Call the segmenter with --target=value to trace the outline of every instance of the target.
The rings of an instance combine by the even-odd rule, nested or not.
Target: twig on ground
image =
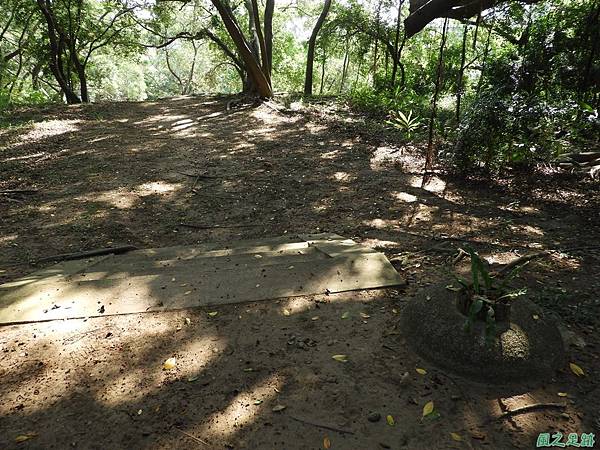
[[[42,258],[36,261],[36,263],[52,261],[62,261],[79,259],[83,259],[89,257],[106,255],[111,254],[122,254],[133,250],[137,250],[137,247],[130,245],[123,246],[110,248],[97,249],[88,251],[86,251],[71,253],[61,254],[48,257]]]
[[[194,178],[200,179],[204,178],[205,179],[217,179],[222,177],[208,175],[204,174],[194,174],[178,171],[177,172],[177,173],[182,175]]]
[[[181,226],[196,229],[205,229],[228,228],[232,228],[253,227],[259,227],[262,225],[258,224],[254,224],[220,225],[202,225],[192,224],[180,223],[179,226]]]
[[[196,442],[200,443],[206,446],[210,446],[210,444],[205,441],[190,434],[179,428],[175,427],[174,426],[175,429],[183,434]]]
[[[4,190],[0,191],[0,195],[23,194],[33,194],[38,192],[38,190],[26,189],[22,189],[24,190]]]
[[[290,418],[304,424],[311,425],[319,428],[326,429],[332,431],[338,432],[344,434],[354,434],[354,432],[350,430],[344,429],[329,425],[322,424],[314,422],[304,419],[300,418],[290,415],[288,415]]]
[[[536,404],[528,405],[523,407],[508,411],[492,419],[493,420],[501,420],[512,417],[518,415],[527,413],[543,409],[565,409],[567,404],[555,403],[534,403]]]

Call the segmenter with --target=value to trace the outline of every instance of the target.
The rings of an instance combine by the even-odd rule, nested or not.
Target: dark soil
[[[398,137],[334,104],[283,114],[266,106],[237,108],[227,113],[224,98],[185,97],[155,102],[106,104],[17,111],[0,128],[0,191],[30,189],[36,192],[0,194],[0,282],[6,282],[45,266],[36,260],[61,253],[128,244],[146,248],[327,231],[349,237],[386,253],[410,282],[406,291],[383,290],[225,306],[211,311],[195,310],[30,324],[0,328],[0,448],[157,449],[190,448],[319,449],[329,442],[332,449],[534,448],[539,432],[600,432],[599,346],[600,250],[588,248],[600,243],[600,187],[591,180],[562,174],[514,175],[495,182],[451,182],[439,176],[422,190],[420,148],[398,145]],[[520,281],[528,285],[531,299],[560,321],[569,339],[568,360],[583,368],[586,376],[576,377],[567,364],[547,381],[497,385],[471,382],[424,362],[404,343],[397,328],[402,309],[422,288],[447,279],[455,249],[469,243],[494,266],[540,248],[566,250],[531,264]],[[565,410],[544,408],[507,419],[495,420],[503,411],[538,403],[565,403]],[[422,411],[428,401],[434,402],[435,413],[423,418]],[[174,370],[162,369],[167,358],[177,358]],[[220,226],[199,231],[180,224]],[[347,355],[347,362],[335,361],[332,355]]]

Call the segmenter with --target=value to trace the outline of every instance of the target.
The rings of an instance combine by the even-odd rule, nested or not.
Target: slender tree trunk
[[[308,42],[307,60],[305,76],[304,90],[304,94],[308,96],[312,95],[313,74],[314,66],[314,58],[316,42],[319,33],[327,17],[331,4],[331,0],[324,0],[323,8],[315,25]]]
[[[266,59],[267,75],[269,82],[272,77],[272,64],[273,42],[273,29],[272,21],[273,23],[274,4],[275,0],[266,0],[265,6],[264,19],[264,35],[266,50]]]
[[[322,95],[324,86],[325,74],[326,54],[324,50],[323,55],[321,67],[321,77],[320,84],[319,95]]]
[[[436,155],[435,148],[433,144],[435,119],[437,114],[437,104],[441,83],[444,60],[443,60],[448,24],[448,18],[445,18],[442,33],[438,58],[438,62],[437,71],[434,94],[432,99],[431,112],[429,123],[429,129],[428,144],[422,186],[423,187],[429,182],[429,176],[432,172]]]
[[[466,55],[466,47],[468,32],[468,25],[464,25],[461,53],[461,60],[458,75],[457,81],[456,100],[456,118],[457,126],[461,125],[460,124],[461,101],[463,89],[463,79],[465,67]]]
[[[399,43],[401,20],[401,13],[404,0],[399,0],[395,34],[394,45],[394,54],[392,72],[391,79],[392,87],[395,83],[400,57],[399,47]]]
[[[377,71],[378,53],[380,26],[381,1],[378,2],[376,17],[376,27],[375,34],[374,51],[372,71],[373,75],[373,85],[375,85]]]
[[[339,94],[341,94],[344,86],[347,73],[347,71],[349,64],[349,38],[348,33],[346,37],[345,55],[343,63],[342,74],[339,90]]]

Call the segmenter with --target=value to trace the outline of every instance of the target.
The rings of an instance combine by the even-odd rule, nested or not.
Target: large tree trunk
[[[331,5],[331,0],[325,0],[321,13],[314,27],[308,42],[307,62],[305,75],[304,94],[307,95],[312,95],[313,74],[314,66],[314,56],[317,36],[325,21]]]
[[[233,41],[243,61],[250,80],[251,89],[257,93],[260,97],[269,98],[273,96],[273,91],[269,81],[262,69],[259,62],[251,50],[249,45],[242,32],[233,17],[231,13],[220,0],[210,0],[217,9],[229,34]]]
[[[43,15],[47,25],[49,44],[49,67],[60,87],[65,97],[68,104],[72,104],[81,103],[81,99],[77,95],[72,88],[70,81],[70,76],[66,74],[62,62],[62,56],[64,52],[64,43],[56,24],[53,11],[48,0],[36,0],[39,8]]]

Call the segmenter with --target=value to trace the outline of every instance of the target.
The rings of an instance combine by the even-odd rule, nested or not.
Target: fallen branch
[[[332,431],[338,432],[344,434],[354,434],[354,432],[353,431],[344,429],[329,425],[322,424],[314,422],[304,419],[289,415],[290,418],[301,423],[314,426],[319,428],[326,429]]]
[[[522,256],[513,260],[507,264],[501,269],[498,271],[498,275],[503,275],[509,272],[515,267],[526,263],[536,259],[549,256],[553,252],[550,250],[544,251]]]
[[[133,250],[137,250],[137,247],[130,245],[123,246],[110,248],[98,249],[87,251],[61,254],[48,257],[42,258],[36,261],[36,263],[52,261],[62,261],[71,260],[82,259],[95,256],[99,256],[111,254],[122,254]]]
[[[190,177],[200,179],[204,178],[205,179],[217,179],[221,177],[216,176],[212,176],[204,174],[193,174],[177,171],[179,174]]]
[[[493,419],[494,420],[501,420],[523,414],[543,409],[565,409],[567,405],[558,403],[538,403],[508,411]]]
[[[179,428],[175,427],[174,426],[175,429],[193,440],[206,446],[211,446],[207,442],[190,434]]]
[[[33,194],[38,192],[38,190],[26,189],[22,189],[24,190],[4,190],[0,191],[1,196],[2,195],[21,194]]]
[[[181,226],[196,229],[205,229],[228,228],[232,228],[253,227],[259,227],[262,225],[258,224],[249,224],[227,225],[201,225],[181,223],[178,225]]]

